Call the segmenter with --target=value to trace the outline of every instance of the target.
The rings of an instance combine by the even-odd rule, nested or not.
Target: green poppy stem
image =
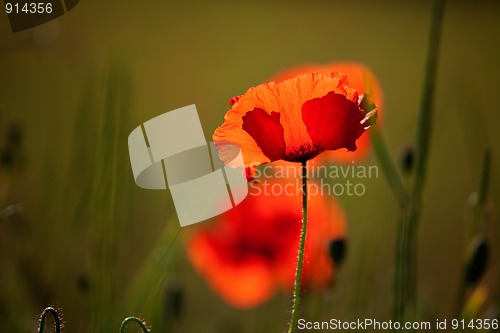
[[[295,277],[294,291],[292,315],[288,333],[293,333],[297,325],[299,308],[300,304],[300,296],[302,269],[304,253],[305,244],[307,229],[307,160],[301,162],[302,164],[301,172],[302,182],[302,196],[303,200],[301,233],[300,238],[300,243],[298,253],[298,259]]]

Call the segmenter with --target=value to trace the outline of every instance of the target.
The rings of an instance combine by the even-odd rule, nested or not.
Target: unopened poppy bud
[[[414,160],[414,151],[413,147],[409,146],[407,146],[402,150],[400,158],[400,162],[402,170],[406,173],[410,173],[412,171]]]
[[[341,238],[342,239],[337,239],[330,241],[329,246],[329,254],[331,258],[336,265],[341,265],[345,257],[345,256],[347,249],[347,244],[345,239]]]
[[[15,153],[13,149],[11,148],[5,148],[0,151],[0,165],[5,167],[8,168],[12,167],[14,165],[15,159]]]
[[[474,238],[470,246],[470,248],[466,270],[466,280],[467,284],[473,284],[477,283],[484,273],[487,267],[488,260],[489,256],[489,246],[487,240],[481,235]]]
[[[23,133],[21,126],[17,123],[12,123],[7,130],[6,141],[8,145],[18,146],[20,145],[22,141]]]
[[[77,278],[77,286],[79,290],[83,293],[87,293],[89,291],[90,285],[88,275],[83,273],[84,274],[80,274]]]
[[[18,148],[12,145],[9,145],[3,148],[0,148],[0,168],[3,167],[10,169],[14,169],[22,167],[24,164],[24,157],[20,148]]]
[[[166,317],[176,320],[179,319],[182,313],[183,305],[183,291],[181,287],[178,283],[170,283],[167,287],[165,293],[165,305]]]

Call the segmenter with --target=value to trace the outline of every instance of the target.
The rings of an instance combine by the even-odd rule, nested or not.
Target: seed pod
[[[13,149],[11,148],[5,148],[0,151],[0,165],[7,168],[11,168],[14,164],[15,160],[15,153]]]
[[[342,239],[338,239],[330,241],[329,246],[329,254],[331,258],[335,264],[340,266],[342,263],[345,257],[347,249],[347,244],[345,238],[340,238]]]
[[[80,291],[85,294],[86,293],[89,291],[90,287],[90,283],[88,275],[84,273],[81,273],[77,278],[77,286]]]
[[[19,124],[14,122],[10,124],[9,128],[7,129],[6,142],[8,145],[12,145],[13,146],[18,147],[21,145],[23,137],[23,132],[22,128]]]
[[[466,270],[466,280],[467,284],[473,284],[477,283],[484,273],[487,267],[489,256],[489,246],[487,241],[482,235],[478,235],[472,240],[470,247],[468,259]]]
[[[403,172],[407,173],[411,173],[413,167],[414,159],[414,150],[412,146],[407,146],[402,150],[400,158],[400,164],[403,171]]]
[[[175,320],[179,320],[182,314],[184,299],[184,294],[182,288],[180,284],[175,282],[171,282],[167,287],[165,293],[165,305],[166,317]]]

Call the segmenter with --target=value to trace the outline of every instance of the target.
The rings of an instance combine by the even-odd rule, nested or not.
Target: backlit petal
[[[262,151],[271,161],[285,158],[285,144],[283,134],[284,129],[280,122],[280,114],[272,111],[270,115],[263,110],[257,108],[248,112],[243,117],[243,122],[242,129],[249,133],[256,142]]]
[[[342,148],[346,148],[350,151],[356,150],[356,141],[364,131],[364,127],[361,123],[365,116],[363,111],[359,109],[358,104],[348,99],[343,95],[331,92],[326,95],[326,96],[309,100],[302,107],[302,117],[311,138],[314,144],[320,151],[335,150]]]
[[[223,125],[216,129],[213,138],[219,151],[219,156],[223,162],[229,163],[224,145],[216,144],[227,142],[235,144],[241,148],[245,166],[257,165],[279,159],[284,159],[290,161],[297,161],[310,158],[322,152],[316,150],[302,117],[302,106],[307,101],[324,96],[331,92],[343,95],[349,100],[357,103],[358,97],[357,91],[347,86],[347,76],[341,75],[311,73],[300,75],[291,79],[280,82],[269,82],[250,89],[239,98],[231,100],[232,108],[226,113]],[[247,128],[253,133],[251,134],[243,128],[243,119],[248,113],[259,112],[247,118],[252,123]],[[285,156],[282,156],[281,127],[283,128],[283,138],[285,145]],[[277,113],[282,127],[276,126]],[[265,132],[271,126],[277,133]],[[262,117],[263,112],[271,117]],[[264,143],[264,139],[273,142]],[[257,131],[263,131],[259,135]]]

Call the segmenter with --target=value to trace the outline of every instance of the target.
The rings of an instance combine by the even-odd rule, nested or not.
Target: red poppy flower
[[[310,159],[324,151],[345,148],[350,151],[356,150],[356,141],[363,133],[368,126],[367,120],[375,111],[368,113],[361,109],[357,91],[348,86],[348,76],[341,74],[308,73],[299,75],[293,78],[279,82],[269,82],[250,89],[243,95],[229,100],[232,107],[225,115],[224,122],[214,133],[213,139],[218,149],[221,160],[231,166],[244,166],[235,164],[235,143],[241,150],[245,167],[257,165],[281,159],[286,161],[297,162]]]
[[[351,62],[336,62],[322,65],[312,64],[302,65],[286,69],[272,76],[270,80],[280,82],[294,77],[300,74],[307,73],[343,73],[347,75],[349,79],[349,86],[355,89],[359,95],[363,95],[367,86],[370,88],[370,93],[377,105],[377,125],[380,121],[381,112],[383,109],[383,95],[381,87],[377,79],[370,69],[361,63]],[[342,162],[350,162],[354,160],[358,160],[364,158],[370,150],[370,142],[369,133],[364,132],[356,142],[357,149],[353,153],[342,149],[329,152],[323,155],[322,158],[330,159]]]
[[[187,252],[189,260],[217,294],[231,305],[241,308],[251,308],[257,306],[271,298],[278,289],[292,290],[297,260],[297,246],[300,234],[301,220],[301,197],[300,186],[293,182],[281,183],[274,181],[271,187],[265,187],[263,183],[252,184],[249,195],[240,205],[215,218],[212,224],[193,227],[193,233],[188,241]],[[329,242],[343,237],[345,233],[345,218],[342,210],[325,197],[310,197],[309,204],[310,213],[309,218],[311,222],[306,242],[302,281],[302,285],[311,289],[326,287],[333,278],[333,263],[328,255]],[[286,191],[286,195],[277,195],[276,191]]]

